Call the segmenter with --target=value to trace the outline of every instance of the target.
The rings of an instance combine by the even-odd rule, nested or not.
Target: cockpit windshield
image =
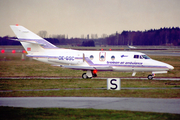
[[[145,59],[152,59],[146,55],[140,55]]]

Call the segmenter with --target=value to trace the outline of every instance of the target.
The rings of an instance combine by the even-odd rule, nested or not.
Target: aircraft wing
[[[108,66],[106,67],[97,67],[93,66],[95,67],[89,66],[76,66],[62,65],[57,65],[55,66],[60,66],[60,67],[72,69],[79,70],[92,70],[105,71],[109,71],[113,70],[113,68]]]
[[[109,66],[105,67],[93,67],[97,69],[95,70],[102,71],[113,71],[113,68]]]

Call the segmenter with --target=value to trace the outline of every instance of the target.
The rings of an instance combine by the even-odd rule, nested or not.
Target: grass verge
[[[22,108],[4,107],[0,107],[0,118],[4,120],[5,119],[48,119],[59,119],[63,120],[76,119],[84,119],[88,120],[101,119],[105,120],[114,119],[137,120],[137,119],[140,120],[145,119],[150,120],[154,119],[155,120],[160,119],[167,120],[172,119],[176,120],[180,119],[180,115],[176,114],[159,113],[145,112],[140,112],[124,111],[108,110],[104,110],[86,109],[75,109],[57,108]]]
[[[105,79],[55,79],[52,80],[48,79],[35,79],[27,80],[29,79],[23,80],[19,79],[17,80],[0,80],[0,90],[19,90],[38,89],[55,89],[74,88],[107,88],[107,80]],[[128,87],[135,88],[180,88],[180,81],[165,81],[147,80],[132,80],[125,79],[121,80],[121,87],[124,88],[130,88]]]
[[[87,89],[87,90],[82,89],[80,90],[60,90],[42,91],[22,91],[4,92],[0,92],[0,96],[3,97],[131,97],[148,98],[180,98],[180,90],[178,89],[157,89],[139,90],[122,90],[118,91],[108,90]]]
[[[61,97],[68,96],[92,97],[132,97],[153,98],[180,98],[180,89],[158,89],[136,90],[131,90],[123,89],[119,91],[106,90],[107,85],[106,80],[98,79],[90,79],[86,80],[82,79],[58,79],[56,80],[1,80],[0,83],[0,90],[10,90],[13,92],[0,92],[0,96],[3,97],[22,97],[22,96],[26,97],[35,96],[33,97],[42,96],[57,96]],[[180,81],[165,81],[143,80],[121,80],[121,87],[124,88],[179,88],[180,86]],[[60,90],[52,90],[48,91],[45,89],[62,89]],[[68,88],[84,88],[82,89],[66,89]],[[95,89],[97,88],[105,88],[103,89]]]

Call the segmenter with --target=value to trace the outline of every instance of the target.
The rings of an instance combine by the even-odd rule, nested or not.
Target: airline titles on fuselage
[[[128,65],[127,64],[139,65],[142,65],[144,63],[140,62],[120,62],[116,61],[118,62],[114,61],[107,61],[107,64],[122,64],[120,65],[124,64]]]

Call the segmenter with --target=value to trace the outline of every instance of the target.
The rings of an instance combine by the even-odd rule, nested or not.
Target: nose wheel
[[[150,80],[152,80],[154,78],[155,74],[151,74],[153,75],[148,75],[147,79],[148,78]]]

